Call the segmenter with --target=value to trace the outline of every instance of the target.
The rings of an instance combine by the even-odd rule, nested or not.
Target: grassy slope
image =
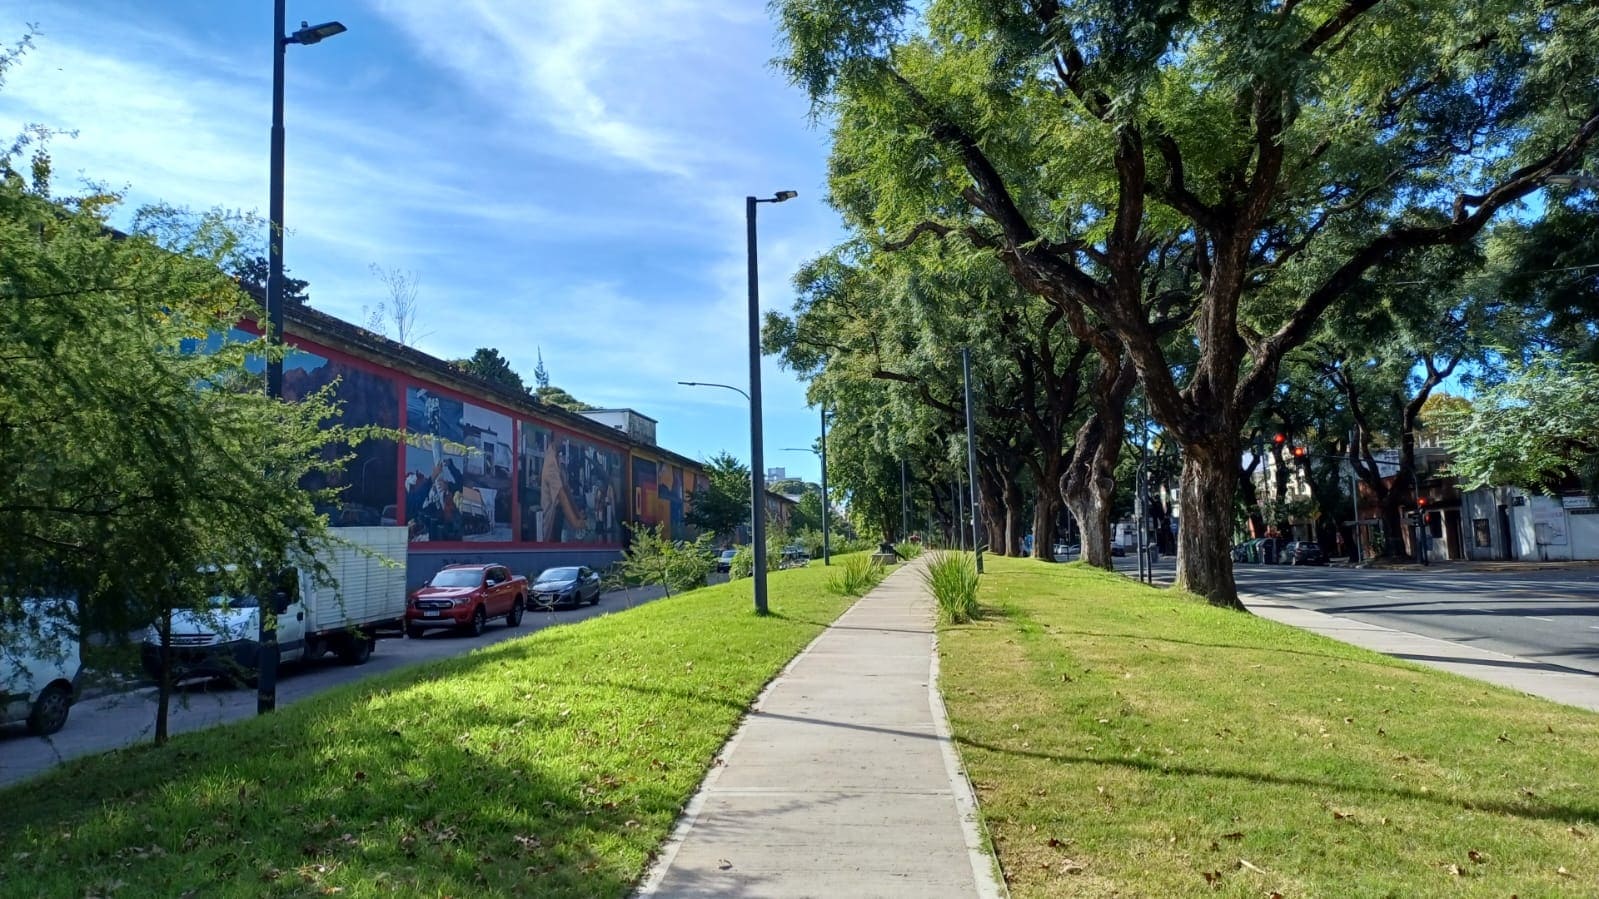
[[[341,895],[622,896],[640,875],[742,713],[767,681],[852,601],[825,592],[828,569],[816,565],[770,576],[771,618],[754,616],[748,579],[652,603],[634,610],[544,631],[458,658],[370,679],[241,724],[175,737],[166,748],[144,746],[66,765],[49,776],[0,793],[0,894],[38,896],[302,895],[338,891]]]
[[[991,558],[982,587],[988,619],[941,632],[942,681],[957,738],[1015,896],[1427,896],[1599,896],[1599,716],[1404,663],[1257,618],[1225,611],[1084,567]]]

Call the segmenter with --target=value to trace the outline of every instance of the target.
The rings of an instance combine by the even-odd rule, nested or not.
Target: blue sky
[[[553,382],[596,406],[628,406],[659,420],[660,444],[699,459],[725,449],[748,461],[748,406],[732,391],[677,386],[678,379],[748,385],[744,196],[794,188],[798,200],[759,207],[762,308],[790,308],[790,276],[799,264],[837,242],[843,233],[824,201],[827,133],[808,122],[806,99],[768,65],[780,48],[764,3],[753,0],[291,0],[289,22],[341,20],[350,31],[313,47],[287,48],[285,262],[292,276],[309,280],[312,306],[354,322],[387,294],[369,267],[409,269],[419,278],[418,348],[449,359],[494,345],[529,382],[540,347]],[[77,133],[51,145],[58,181],[67,187],[84,177],[128,190],[131,204],[160,200],[196,208],[266,209],[271,77],[271,0],[128,2],[121,0],[0,1],[0,40],[8,44],[36,25],[35,47],[0,87],[0,135],[33,123]],[[812,480],[820,474],[814,455],[780,450],[813,445],[819,423],[798,382],[768,359],[763,367],[766,464]]]

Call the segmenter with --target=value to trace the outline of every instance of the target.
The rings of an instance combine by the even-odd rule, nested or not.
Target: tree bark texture
[[[1181,520],[1178,544],[1176,587],[1205,597],[1212,605],[1240,610],[1244,608],[1237,596],[1230,553],[1234,496],[1239,449],[1236,438],[1222,430],[1210,441],[1190,445],[1185,456],[1180,491]]]

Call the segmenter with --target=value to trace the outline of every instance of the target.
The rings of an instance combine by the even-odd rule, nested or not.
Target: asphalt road
[[[454,656],[547,627],[579,621],[652,601],[662,594],[657,587],[605,594],[599,605],[554,611],[527,611],[519,628],[507,628],[502,620],[492,621],[482,637],[474,638],[449,631],[433,631],[418,639],[381,639],[369,663],[356,667],[344,665],[332,656],[302,665],[289,665],[281,670],[276,697],[280,708],[330,688],[433,659]],[[155,687],[139,687],[129,691],[80,700],[62,731],[46,739],[29,735],[20,723],[0,726],[0,787],[35,776],[67,760],[152,739],[157,698]],[[218,681],[191,681],[176,689],[169,712],[169,732],[174,734],[252,716],[257,706],[254,689],[230,686]]]
[[[1234,569],[1239,592],[1247,602],[1251,597],[1270,599],[1336,616],[1512,655],[1544,665],[1599,674],[1599,567],[1581,564],[1502,571],[1470,570],[1443,562],[1421,570],[1361,569],[1338,567],[1237,564]],[[1155,565],[1156,583],[1171,583],[1174,562],[1169,556]],[[1116,558],[1117,570],[1136,576],[1137,557]]]

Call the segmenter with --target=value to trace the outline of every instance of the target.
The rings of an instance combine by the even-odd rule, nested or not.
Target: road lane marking
[[[1553,622],[1553,619],[1536,616],[1526,616],[1533,620],[1537,620],[1547,622]]]

